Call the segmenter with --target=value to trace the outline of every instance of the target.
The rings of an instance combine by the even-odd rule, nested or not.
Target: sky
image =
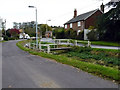
[[[39,24],[46,24],[46,22],[46,20],[48,25],[57,26],[63,26],[63,24],[72,18],[73,18],[74,13],[74,9],[77,9],[77,15],[79,15],[86,12],[100,8],[100,6],[102,3],[103,2],[105,4],[111,0],[0,0],[0,16],[4,21],[6,18],[6,28],[12,28],[13,26],[13,22],[27,22],[34,21],[36,20],[35,13],[35,9],[33,8],[28,8],[29,4],[30,5],[37,7],[37,13],[38,19],[37,19]],[[49,19],[52,21],[47,21]]]

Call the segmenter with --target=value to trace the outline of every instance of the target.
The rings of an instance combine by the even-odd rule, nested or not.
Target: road
[[[56,61],[44,58],[37,56],[31,55],[28,53],[19,49],[16,45],[16,42],[18,41],[7,41],[9,42],[5,42],[1,45],[3,46],[2,49],[3,50],[2,55],[2,87],[5,88],[116,88],[119,86],[111,81],[105,80],[96,76],[94,76],[85,72],[72,67],[72,66],[65,65],[60,63],[57,63]]]

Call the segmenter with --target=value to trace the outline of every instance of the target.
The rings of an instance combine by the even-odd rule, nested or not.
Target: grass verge
[[[6,41],[0,41],[0,43],[4,42]]]
[[[28,48],[22,47],[24,46],[23,44],[27,42],[25,41],[19,41],[16,45],[21,49],[30,53],[31,54],[41,56],[41,57],[53,59],[57,61],[58,62],[69,65],[73,66],[89,73],[91,73],[95,75],[99,75],[98,76],[112,80],[116,80],[114,81],[119,82],[120,78],[119,73],[120,75],[120,71],[118,69],[114,69],[110,67],[106,67],[101,65],[94,64],[86,62],[79,61],[75,59],[71,59],[65,56],[57,55],[49,54],[45,53],[32,50]]]
[[[112,42],[100,41],[90,41],[92,45],[96,45],[109,46],[114,46],[119,47],[120,45],[120,44],[116,42]],[[83,40],[79,40],[77,41],[81,41],[82,44],[86,44],[87,42]]]

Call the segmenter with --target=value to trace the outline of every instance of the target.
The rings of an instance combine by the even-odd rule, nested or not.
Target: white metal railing
[[[70,45],[80,46],[81,42],[83,45],[83,42],[86,44],[87,44],[88,47],[91,47],[91,42],[89,41],[82,41],[77,40],[65,39],[54,39],[54,44],[43,44],[39,43],[38,47],[35,46],[38,46],[34,43],[28,43],[26,46],[30,48],[31,50],[31,48],[34,49],[39,49],[40,51],[44,50],[45,51],[42,47],[42,46],[46,46],[47,48],[47,53],[51,53],[50,52],[51,47],[49,46],[54,46],[54,49],[56,45],[58,48],[58,45],[61,45],[64,40],[65,44]],[[72,42],[71,43],[71,41],[72,41]]]
[[[43,44],[39,43],[39,48],[35,46],[37,45],[34,43],[28,43],[27,47],[28,46],[31,50],[32,47],[32,49],[36,49],[36,48],[40,50],[40,51],[45,49],[42,48],[42,46],[46,46],[47,48],[47,53],[50,53],[50,48],[51,50],[50,46],[54,46],[54,49],[56,45],[57,47],[57,44]]]
[[[85,44],[86,43],[88,47],[91,47],[91,42],[89,41],[82,41],[69,39],[54,39],[55,43],[57,40],[57,44],[62,44],[63,41],[67,43],[64,44],[69,44],[67,45],[74,44],[75,46],[79,46],[79,43],[83,44],[84,43]],[[71,42],[72,41],[74,42]]]
[[[64,43],[69,45],[70,44],[70,40],[72,39],[54,39],[54,40],[56,43],[61,45],[62,43],[63,41]]]

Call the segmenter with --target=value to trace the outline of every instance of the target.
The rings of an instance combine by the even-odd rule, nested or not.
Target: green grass
[[[118,46],[116,47],[120,46],[120,44],[115,42],[111,42],[99,41],[91,41],[91,44],[97,45],[110,46]]]
[[[49,54],[41,52],[38,52],[27,48],[23,47],[23,44],[27,41],[19,41],[16,45],[23,50],[35,55],[41,56],[41,57],[53,59],[57,61],[58,62],[69,65],[73,66],[80,69],[84,71],[86,71],[95,75],[101,76],[101,77],[113,80],[119,81],[120,80],[120,76],[118,75],[120,72],[118,69],[114,69],[110,67],[106,67],[101,65],[94,64],[86,62],[79,61],[75,59],[71,59],[65,56],[57,55]]]
[[[101,50],[97,49],[98,50],[91,48],[87,47],[83,48],[85,47],[78,47],[74,46],[70,51],[63,54],[64,55],[70,57],[74,57],[79,59],[77,60],[81,59],[85,59],[82,61],[86,61],[91,62],[91,59],[93,61],[94,59],[95,63],[97,63],[103,65],[114,67],[114,66],[117,67],[119,66],[120,59],[118,58],[119,56],[119,51],[115,51],[109,50],[106,51],[103,49],[104,50],[100,49]]]
[[[5,42],[4,40],[2,41],[0,41],[0,43]]]
[[[96,45],[109,46],[116,46],[116,47],[120,46],[120,43],[114,42],[101,41],[90,41],[92,45]],[[82,44],[87,44],[87,41],[81,40],[77,40],[80,41],[81,41]]]
[[[77,52],[68,52],[68,53],[66,53],[66,56],[68,56],[68,57],[78,57],[79,59],[85,59],[86,62],[86,58],[88,62],[94,59],[94,60],[96,63],[99,63],[101,61],[101,63],[99,64],[110,65],[110,66],[112,65],[112,66],[118,66],[119,64],[120,59],[118,59],[118,57],[109,57],[109,56],[107,56],[107,54],[104,54],[104,53],[99,53],[97,56],[96,54],[90,54],[90,53],[88,54],[88,53],[77,53]],[[102,61],[104,61],[102,62]],[[104,62],[104,63],[103,62]]]

